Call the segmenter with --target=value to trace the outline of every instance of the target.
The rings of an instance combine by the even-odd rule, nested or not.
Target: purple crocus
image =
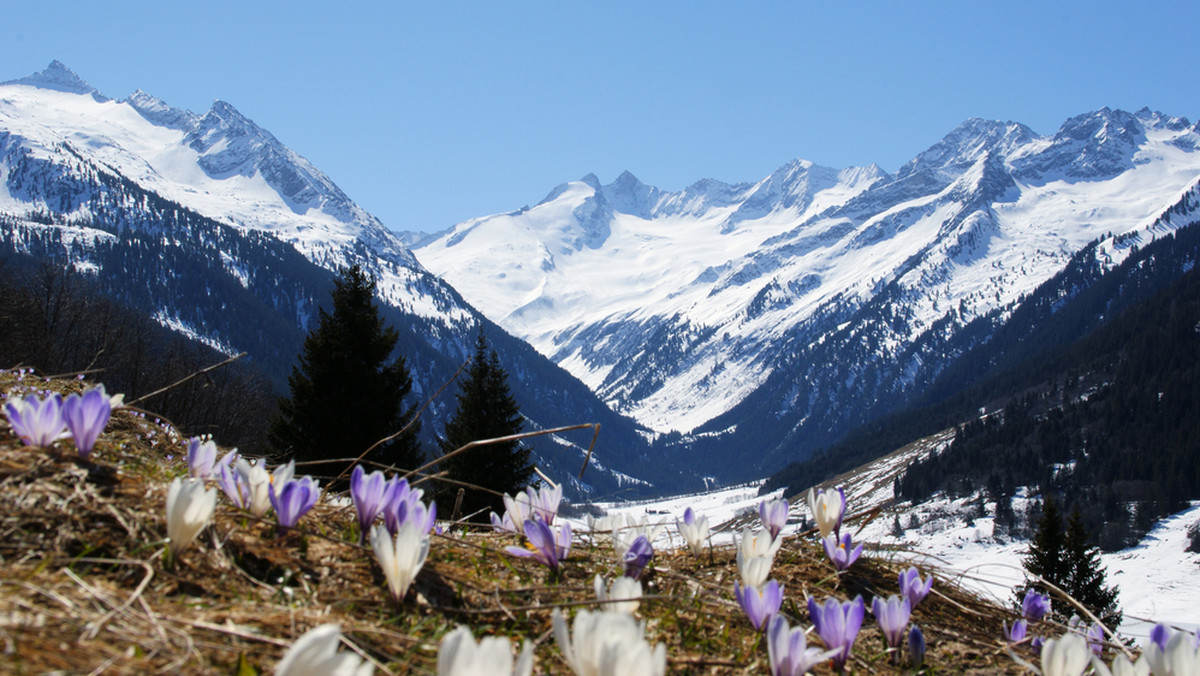
[[[252,493],[249,486],[243,481],[242,476],[235,468],[237,462],[241,457],[235,448],[227,453],[216,464],[215,473],[218,485],[234,505],[241,509],[248,509],[252,501]]]
[[[841,602],[835,597],[829,597],[824,605],[818,604],[814,598],[808,597],[808,608],[816,630],[828,648],[838,652],[832,657],[835,667],[839,672],[843,671],[861,626],[865,612],[865,605],[860,594],[852,601]]]
[[[645,535],[639,535],[633,541],[623,557],[624,576],[635,579],[639,579],[644,569],[653,556],[654,552],[652,545]]]
[[[65,424],[62,414],[62,397],[55,392],[44,399],[31,395],[20,398],[11,398],[4,404],[4,410],[14,433],[28,446],[47,447],[65,436]]]
[[[778,614],[782,604],[784,589],[776,580],[770,580],[765,584],[759,587],[751,586],[741,587],[735,579],[735,596],[754,628],[759,631],[766,629],[770,620]]]
[[[317,482],[308,475],[299,479],[288,479],[280,485],[271,485],[269,495],[271,504],[276,513],[280,534],[284,533],[289,529],[295,526],[299,519],[312,508],[320,497],[320,490]]]
[[[356,465],[351,475],[350,482],[350,492],[356,511],[359,527],[359,544],[365,543],[371,525],[385,506],[386,490],[388,483],[381,471],[366,473],[361,465]]]
[[[1160,650],[1165,651],[1169,639],[1171,634],[1171,630],[1166,624],[1158,623],[1151,630],[1149,635],[1151,642],[1158,646]]]
[[[412,488],[404,478],[392,478],[385,489],[383,512],[386,526],[389,532],[395,535],[403,524],[409,521],[414,521],[427,533],[433,530],[436,520],[436,505],[426,506],[421,499],[424,493],[422,489]]]
[[[62,419],[73,438],[80,456],[86,459],[92,451],[99,436],[108,422],[111,412],[111,400],[101,385],[81,394],[70,394],[62,404]]]
[[[1102,654],[1105,642],[1105,637],[1103,627],[1097,623],[1091,623],[1088,627],[1084,634],[1090,649],[1094,654],[1098,655]]]
[[[216,445],[211,439],[205,440],[199,437],[191,437],[188,442],[187,461],[190,478],[207,479],[212,477],[217,451]]]
[[[917,625],[914,623],[908,635],[908,645],[913,667],[919,667],[923,662],[926,650],[926,643],[923,634]]]
[[[839,572],[847,569],[860,557],[863,545],[859,543],[856,547],[852,547],[851,536],[848,532],[841,535],[839,540],[838,535],[832,534],[823,540],[824,549],[829,558]]]
[[[1030,621],[1038,621],[1047,615],[1050,611],[1050,598],[1033,590],[1028,590],[1025,595],[1022,602],[1022,615]]]
[[[911,604],[908,599],[893,594],[885,601],[878,597],[873,598],[872,611],[875,616],[889,648],[899,648],[905,637],[905,630],[911,615]],[[899,654],[894,652],[893,661],[898,660]]]
[[[902,595],[909,600],[912,609],[915,610],[918,605],[930,592],[933,580],[932,574],[927,580],[922,580],[918,570],[913,566],[899,573],[899,588]]]
[[[781,615],[776,615],[769,622],[767,632],[768,651],[772,676],[803,676],[818,664],[832,657],[838,651],[821,649],[807,646],[806,633],[802,627],[790,628],[785,618]]]
[[[565,522],[561,525],[556,533],[547,525],[539,519],[531,519],[524,522],[524,532],[530,547],[508,546],[505,551],[515,556],[535,559],[548,567],[552,570],[557,572],[559,563],[568,556],[572,539],[571,530],[569,522]]]
[[[786,499],[780,498],[772,500],[763,500],[759,506],[759,515],[764,528],[769,532],[772,539],[776,538],[787,524],[789,505]]]
[[[1006,642],[1015,644],[1022,641],[1027,637],[1028,622],[1024,619],[1020,619],[1015,621],[1010,628],[1005,622],[1002,622],[1002,629]]]

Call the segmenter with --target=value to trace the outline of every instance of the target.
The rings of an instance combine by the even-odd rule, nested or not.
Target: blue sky
[[[1196,0],[1150,3],[1084,2],[615,2],[601,3],[531,2],[152,2],[17,2],[5,10],[0,81],[31,74],[57,58],[110,97],[123,98],[138,88],[201,114],[218,98],[229,102],[331,176],[350,196],[395,230],[440,230],[460,221],[535,203],[559,183],[593,173],[606,183],[627,169],[649,184],[676,191],[697,180],[755,181],[797,157],[835,168],[876,163],[891,172],[969,117],[1020,121],[1047,135],[1069,117],[1105,106],[1135,110],[1143,106],[1195,120],[1200,113],[1194,30],[1200,23],[1200,4]]]

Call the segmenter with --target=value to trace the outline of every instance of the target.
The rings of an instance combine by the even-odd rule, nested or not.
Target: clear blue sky
[[[9,3],[0,30],[5,46],[0,81],[31,74],[57,58],[107,95],[122,99],[138,88],[200,114],[216,99],[226,100],[322,169],[353,198],[395,230],[440,230],[462,220],[534,204],[556,185],[592,172],[606,183],[627,169],[649,184],[676,191],[697,180],[755,181],[796,157],[838,168],[874,162],[891,172],[971,116],[1022,122],[1041,133],[1053,133],[1066,118],[1104,106],[1134,110],[1145,106],[1194,120],[1200,115],[1195,29],[1200,23],[1200,2],[735,2],[246,2],[64,2],[43,0]]]

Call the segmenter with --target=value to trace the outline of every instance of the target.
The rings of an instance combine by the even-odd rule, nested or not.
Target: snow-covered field
[[[874,464],[845,485],[848,500],[847,515],[856,539],[868,543],[864,555],[895,557],[934,567],[941,582],[961,585],[1005,605],[1012,599],[1012,588],[1023,579],[1021,563],[1029,542],[994,533],[992,516],[968,519],[970,497],[957,500],[938,498],[914,507],[906,503],[892,504],[892,478],[906,466],[909,459],[936,449],[949,438],[942,438],[892,455],[887,461]],[[1118,586],[1125,619],[1119,632],[1142,643],[1156,621],[1193,630],[1200,628],[1200,554],[1187,552],[1187,528],[1200,521],[1200,502],[1188,509],[1160,521],[1138,545],[1102,556],[1108,584]],[[613,517],[663,526],[654,544],[657,548],[683,546],[675,524],[688,507],[709,518],[715,532],[722,524],[727,527],[713,536],[714,546],[732,545],[735,518],[757,514],[759,482],[703,493],[676,496],[655,501],[594,504]],[[787,533],[795,533],[804,519],[812,520],[803,499],[792,503]],[[854,516],[880,506],[884,512],[864,525],[854,522]],[[1020,514],[1025,498],[1019,493],[1014,500],[1014,509]],[[893,533],[896,515],[905,528],[902,534]],[[586,524],[578,520],[573,526],[586,530]],[[919,526],[907,528],[914,515]],[[780,497],[781,490],[767,497]]]

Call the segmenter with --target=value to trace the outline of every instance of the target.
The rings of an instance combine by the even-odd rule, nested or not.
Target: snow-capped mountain
[[[630,476],[648,465],[647,443],[631,421],[615,415],[580,382],[486,320],[452,288],[422,267],[408,248],[376,218],[357,205],[317,168],[226,102],[218,101],[203,115],[176,108],[140,90],[122,101],[101,94],[56,60],[44,71],[0,86],[0,253],[65,257],[107,292],[151,315],[164,325],[230,354],[245,350],[281,386],[320,305],[327,303],[333,271],[355,262],[375,277],[385,318],[400,330],[402,350],[414,375],[414,395],[432,397],[471,353],[476,333],[483,327],[509,373],[514,393],[529,419],[526,430],[602,421],[606,430],[587,477],[571,486],[581,492],[646,485]],[[589,439],[556,439],[533,441],[540,466],[565,480],[578,472]],[[430,435],[454,409],[453,388],[428,410],[423,429]]]
[[[732,185],[705,180],[677,193],[642,184],[628,172],[606,186],[591,176],[559,186],[535,207],[463,222],[415,250],[418,258],[486,314],[595,388],[606,401],[654,429],[742,439],[747,458],[764,467],[823,445],[853,425],[893,409],[954,356],[954,336],[971,320],[1003,311],[1056,272],[1089,241],[1108,238],[1101,249],[1113,265],[1143,236],[1182,224],[1157,219],[1200,179],[1200,130],[1183,118],[1103,109],[1069,119],[1055,135],[1043,136],[1018,123],[970,119],[891,176],[876,167],[835,170],[796,160],[756,183]]]

